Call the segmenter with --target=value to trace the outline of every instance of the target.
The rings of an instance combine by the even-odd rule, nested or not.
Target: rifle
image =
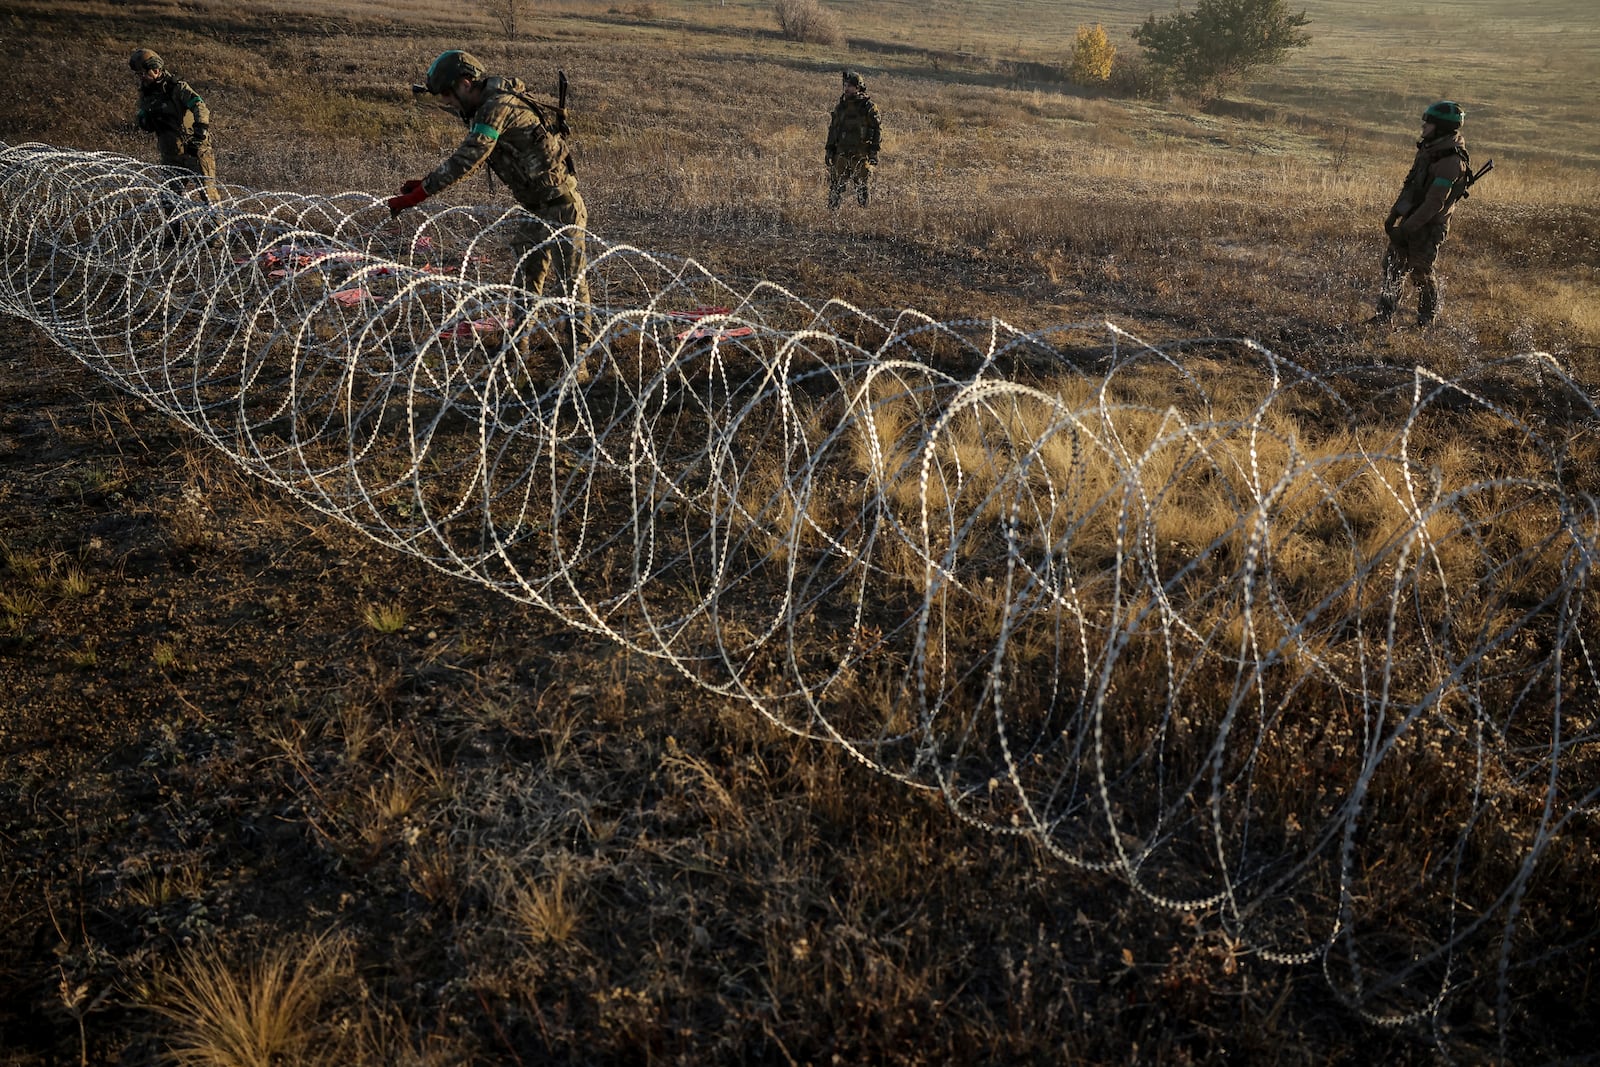
[[[1493,169],[1494,162],[1491,158],[1475,174],[1469,170],[1455,188],[1453,188],[1444,206],[1446,210],[1459,200],[1464,199],[1470,195],[1471,186]]]
[[[556,132],[562,136],[569,136],[571,131],[566,119],[566,102],[568,90],[568,81],[563,69],[558,69],[558,101],[556,127]]]

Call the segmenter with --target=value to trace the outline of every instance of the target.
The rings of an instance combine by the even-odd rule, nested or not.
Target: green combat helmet
[[[864,91],[865,87],[864,80],[857,72],[845,69],[842,73],[842,84],[852,86],[859,90]]]
[[[1424,113],[1423,118],[1424,123],[1430,122],[1435,124],[1445,131],[1454,131],[1460,128],[1464,119],[1464,113],[1457,103],[1446,100],[1442,100],[1430,105]]]
[[[142,73],[147,70],[154,70],[165,69],[161,57],[154,51],[147,48],[141,48],[132,52],[129,61],[130,68],[134,71]]]
[[[483,65],[469,53],[458,50],[449,50],[440,54],[430,66],[425,78],[425,85],[412,85],[413,93],[425,92],[434,95],[439,95],[454,87],[461,78],[476,80],[484,77],[487,72]]]

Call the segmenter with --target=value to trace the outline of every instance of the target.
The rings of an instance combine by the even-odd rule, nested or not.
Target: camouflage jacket
[[[1429,142],[1418,142],[1416,155],[1390,214],[1402,217],[1408,229],[1422,226],[1431,221],[1447,219],[1452,209],[1449,199],[1452,188],[1470,172],[1468,153],[1459,130],[1437,136]]]
[[[188,126],[193,139],[204,142],[210,122],[209,111],[204,101],[192,87],[169,72],[164,72],[156,81],[141,86],[136,121],[141,130],[152,133],[165,133],[182,138]]]
[[[423,188],[432,196],[478,171],[486,163],[524,207],[536,212],[568,197],[576,188],[576,178],[569,147],[558,129],[558,108],[532,100],[520,79],[496,76],[485,79],[485,94],[481,104],[463,120],[469,132],[454,153],[423,179]]]
[[[857,94],[843,93],[833,110],[827,137],[826,150],[829,154],[856,155],[875,155],[879,152],[881,131],[879,113],[874,102],[864,93]]]

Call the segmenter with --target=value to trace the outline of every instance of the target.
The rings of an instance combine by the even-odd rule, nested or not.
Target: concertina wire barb
[[[793,732],[827,741],[904,786],[937,791],[963,821],[1032,842],[1070,868],[1114,873],[1153,907],[1212,915],[1231,940],[1265,959],[1320,966],[1336,994],[1373,1022],[1426,1021],[1469,980],[1490,982],[1503,1035],[1516,978],[1571,932],[1525,905],[1535,881],[1560,878],[1562,833],[1591,830],[1597,792],[1592,610],[1596,501],[1567,487],[1565,448],[1464,383],[1402,368],[1371,368],[1398,409],[1381,434],[1347,435],[1343,452],[1304,450],[1292,426],[1302,417],[1356,423],[1336,372],[1317,375],[1248,340],[1145,344],[1103,321],[1023,333],[996,319],[949,321],[809,301],[769,282],[736,289],[692,261],[588,237],[591,307],[513,287],[500,233],[518,212],[427,204],[390,223],[382,200],[362,193],[315,196],[225,186],[212,206],[168,170],[112,154],[0,144],[1,310],[29,321],[111,384],[174,418],[249,472],[384,545],[653,658]],[[1534,474],[1442,486],[1420,431],[1445,403],[1471,410],[1521,447]],[[1547,355],[1519,356],[1592,418],[1587,396]],[[1050,390],[1005,379],[998,369],[1017,359],[1052,362]],[[595,339],[574,353],[571,322],[589,310]]]

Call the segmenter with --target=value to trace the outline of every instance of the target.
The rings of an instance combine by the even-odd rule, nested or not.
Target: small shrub
[[[1170,81],[1163,69],[1154,66],[1138,55],[1129,55],[1116,62],[1106,85],[1107,90],[1116,96],[1139,99],[1165,99],[1170,91]]]
[[[1076,33],[1068,73],[1070,80],[1077,85],[1096,85],[1106,83],[1112,75],[1116,50],[1101,25],[1097,23],[1093,27],[1079,26]]]
[[[800,42],[830,46],[836,46],[844,40],[842,27],[837,15],[822,6],[818,0],[776,0],[774,11],[778,20],[780,32],[784,38]]]

